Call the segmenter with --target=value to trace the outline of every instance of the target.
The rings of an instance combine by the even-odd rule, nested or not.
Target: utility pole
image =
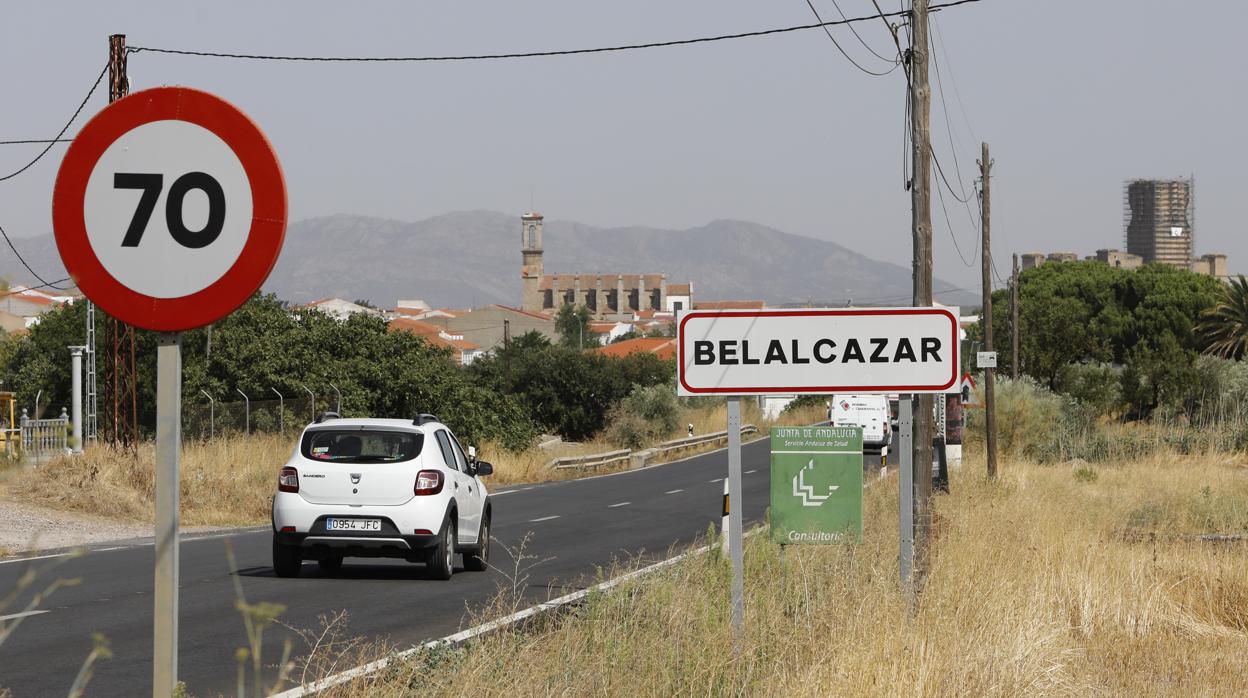
[[[981,260],[982,272],[982,295],[981,324],[984,334],[985,352],[993,352],[993,342],[991,282],[990,207],[990,175],[992,163],[989,156],[989,148],[986,142],[982,144],[982,156],[979,162],[981,177],[981,218],[982,240]],[[994,386],[995,368],[988,367],[984,368],[984,382],[987,474],[989,479],[995,478],[997,472]]]
[[[931,173],[930,110],[928,11],[928,0],[914,0],[912,4],[910,62],[910,86],[913,152],[912,215],[913,261],[913,306],[932,306],[932,240],[930,178]],[[913,524],[914,537],[912,582],[910,587],[915,595],[921,590],[928,571],[931,513],[934,398],[931,393],[918,395],[913,432]]]
[[[135,344],[135,332],[134,328],[109,316],[105,335],[108,351],[105,360],[105,369],[108,374],[106,385],[112,397],[112,443],[116,444],[132,445],[138,436]],[[117,34],[109,36],[109,103],[125,98],[128,93],[129,85],[127,70],[125,35]],[[95,316],[92,307],[88,315]],[[88,391],[93,390],[89,379]]]
[[[509,349],[510,339],[510,323],[509,319],[503,319],[503,338],[504,350]]]
[[[1019,336],[1018,315],[1019,293],[1019,271],[1018,256],[1016,252],[1013,256],[1010,299],[1012,356],[1011,367],[1011,380],[1017,380],[1019,376]]]

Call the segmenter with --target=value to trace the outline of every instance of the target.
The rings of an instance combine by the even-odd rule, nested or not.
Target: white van
[[[863,443],[864,451],[879,451],[890,443],[892,432],[890,422],[890,410],[888,397],[884,395],[860,395],[838,394],[833,396],[830,406],[830,420],[833,426],[857,426],[863,428]]]

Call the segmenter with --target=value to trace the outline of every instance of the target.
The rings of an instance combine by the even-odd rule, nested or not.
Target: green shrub
[[[614,406],[608,413],[607,437],[611,442],[626,448],[638,448],[664,438],[679,427],[680,405],[671,387],[666,385],[650,386],[636,386],[629,395]]]

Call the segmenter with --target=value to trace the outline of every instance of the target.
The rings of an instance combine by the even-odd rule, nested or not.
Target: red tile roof
[[[645,352],[655,354],[662,359],[670,359],[675,357],[676,351],[676,341],[672,338],[637,338],[610,344],[597,350],[606,356],[623,357],[635,353]]]
[[[437,335],[442,332],[442,328],[434,324],[406,317],[401,317],[393,320],[388,323],[388,327],[389,331],[405,331],[422,336]]]

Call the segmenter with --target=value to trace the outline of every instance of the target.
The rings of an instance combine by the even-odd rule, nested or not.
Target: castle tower
[[[543,307],[540,285],[544,274],[543,263],[542,237],[543,217],[540,213],[530,211],[521,215],[522,229],[521,245],[522,249],[522,309],[529,312],[541,312]]]

